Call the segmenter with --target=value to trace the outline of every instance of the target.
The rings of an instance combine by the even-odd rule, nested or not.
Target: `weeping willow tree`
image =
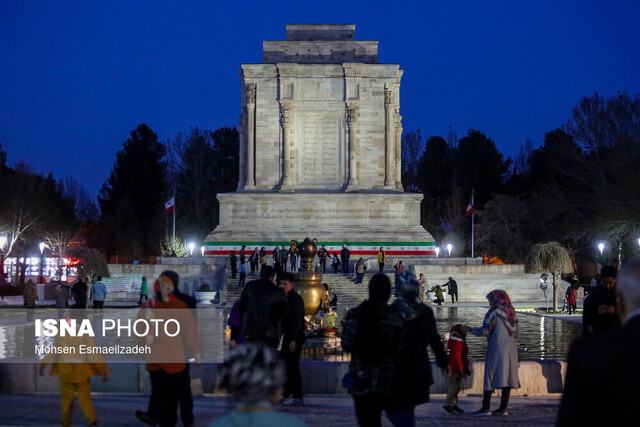
[[[526,261],[526,271],[530,273],[551,273],[553,278],[553,311],[557,310],[557,290],[559,285],[560,275],[573,273],[573,268],[572,261],[568,252],[560,243],[556,242],[543,243],[535,244],[530,251]]]
[[[74,248],[69,251],[72,256],[82,259],[82,261],[78,266],[78,276],[92,282],[99,276],[102,277],[110,277],[110,272],[104,256],[98,249],[88,248]]]

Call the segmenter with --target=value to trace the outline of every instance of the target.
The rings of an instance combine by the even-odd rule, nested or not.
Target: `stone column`
[[[247,175],[246,174],[247,171],[246,166],[247,162],[246,149],[247,142],[246,139],[246,113],[243,107],[243,113],[240,114],[239,119],[238,131],[239,135],[239,178],[238,182],[237,191],[241,191],[245,188]]]
[[[403,130],[401,121],[402,117],[399,113],[399,107],[396,107],[395,110],[395,186],[396,190],[400,191],[404,191],[402,183],[402,166],[401,162],[402,150],[401,142],[402,130]]]
[[[357,175],[357,167],[356,158],[357,144],[356,140],[357,124],[358,110],[359,106],[358,103],[352,102],[347,104],[347,123],[349,134],[349,169],[349,176],[346,191],[355,191],[359,189]]]
[[[385,176],[384,187],[387,189],[395,189],[395,178],[392,174],[395,162],[395,128],[394,130],[395,96],[393,90],[389,88],[385,88],[385,119],[386,137],[385,150],[386,154],[385,163]]]
[[[247,161],[246,166],[247,176],[245,188],[255,189],[255,167],[254,163],[255,153],[255,107],[256,85],[255,83],[250,83],[246,85],[246,147]]]
[[[280,191],[293,191],[290,169],[290,143],[291,145],[290,135],[292,123],[292,105],[288,102],[281,102],[280,106],[281,110],[281,123],[283,131],[283,154],[282,177]]]

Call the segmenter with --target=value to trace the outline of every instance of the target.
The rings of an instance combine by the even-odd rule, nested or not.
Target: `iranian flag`
[[[165,205],[165,209],[167,213],[172,213],[174,212],[175,200],[175,195],[172,195],[166,200]]]
[[[474,213],[474,207],[475,209],[474,202],[474,190],[472,190],[471,198],[470,198],[465,215],[470,215]]]

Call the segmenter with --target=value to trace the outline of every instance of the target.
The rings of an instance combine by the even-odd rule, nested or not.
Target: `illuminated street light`
[[[639,247],[640,245],[640,239],[639,237],[638,241]]]
[[[192,242],[188,244],[188,248],[191,256],[193,255],[193,251],[195,247],[195,244]]]
[[[205,246],[201,246],[201,253],[204,258],[205,250]]]
[[[436,258],[437,257],[439,257],[440,249],[440,247],[435,247]],[[640,242],[640,239],[639,240]]]
[[[448,255],[450,258],[451,254],[451,253],[453,246],[451,243],[448,243],[446,246],[446,247],[448,251]]]
[[[601,242],[600,244],[599,242],[597,246],[600,252],[601,256],[603,255],[603,251],[605,246],[604,243]]]

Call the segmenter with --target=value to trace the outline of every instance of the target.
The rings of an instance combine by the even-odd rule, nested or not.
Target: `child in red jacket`
[[[449,384],[446,400],[443,410],[448,413],[465,413],[462,409],[457,406],[458,398],[458,394],[461,389],[463,376],[470,375],[468,356],[468,347],[465,340],[467,333],[472,329],[459,323],[451,328],[448,344],[449,354],[449,376],[448,380]]]

